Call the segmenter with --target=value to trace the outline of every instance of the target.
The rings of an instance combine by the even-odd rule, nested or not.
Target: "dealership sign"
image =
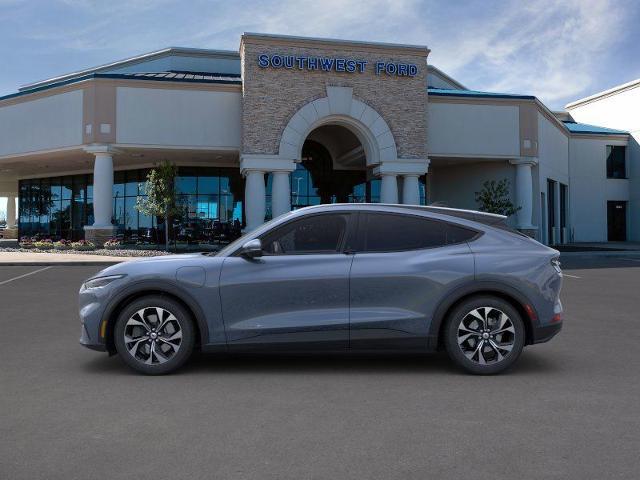
[[[260,54],[258,57],[258,64],[261,68],[265,68],[333,72],[341,72],[353,74],[362,74],[368,69],[368,62],[364,60],[358,60],[335,57],[313,57],[289,55],[271,54]],[[414,77],[417,73],[417,65],[412,64],[378,61],[373,63],[373,69],[376,75],[384,74],[389,76],[410,77]]]

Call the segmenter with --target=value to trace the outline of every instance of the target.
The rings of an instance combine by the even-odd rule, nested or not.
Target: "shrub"
[[[115,250],[121,248],[123,244],[123,242],[117,239],[113,238],[108,240],[104,243],[104,248],[108,250]]]
[[[95,244],[89,241],[84,240],[80,240],[76,242],[72,242],[71,245],[74,250],[83,251],[91,251],[96,249],[96,248]]]
[[[38,249],[43,250],[48,250],[53,249],[54,245],[51,239],[45,239],[43,240],[38,240],[34,242],[33,241],[33,246]]]
[[[19,246],[22,248],[26,249],[30,249],[34,248],[33,242],[31,237],[27,237],[25,236],[20,238],[19,242]]]
[[[52,247],[56,250],[70,250],[72,247],[72,242],[69,240],[62,239],[54,243]]]

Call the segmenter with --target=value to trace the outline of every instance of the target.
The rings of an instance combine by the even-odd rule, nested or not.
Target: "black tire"
[[[490,375],[499,373],[509,368],[516,362],[522,351],[525,340],[525,326],[519,313],[510,303],[497,297],[483,295],[469,298],[455,307],[446,320],[444,335],[444,344],[449,357],[459,366],[470,373],[481,375]],[[478,330],[484,332],[493,328],[493,332],[501,332],[498,337],[493,333],[486,332],[489,338],[467,332]],[[500,316],[501,313],[505,314],[513,328],[511,332],[509,324],[505,322],[506,328],[500,330],[498,325],[504,317]],[[474,323],[474,312],[485,318],[486,328],[480,328],[483,324],[480,318]],[[466,334],[466,339],[459,344],[459,339],[464,339]],[[510,348],[510,352],[502,348]],[[460,324],[464,320],[466,324]]]
[[[126,306],[119,315],[114,330],[114,343],[119,354],[125,363],[138,372],[149,375],[160,375],[172,372],[181,367],[191,356],[194,349],[195,339],[195,330],[193,321],[189,312],[178,302],[170,298],[157,295],[150,295],[135,300]],[[152,327],[154,318],[158,318],[158,315],[153,316],[154,308],[160,308],[172,315],[175,319],[170,321],[163,332],[155,334],[160,337],[156,342],[154,339],[153,354],[151,350],[151,339],[143,340],[142,336],[152,335],[146,327],[134,327],[126,325],[132,317],[141,318],[135,314],[143,309],[147,320]],[[140,348],[135,350],[135,354],[131,354],[125,339],[125,334],[130,335],[132,328],[138,328],[138,332],[144,332],[136,340],[140,337]],[[168,342],[164,338],[168,340],[178,332],[182,335],[176,350],[168,347]],[[151,357],[152,364],[147,364],[141,357]],[[160,356],[161,348],[167,349],[167,353]],[[133,350],[134,342],[128,342],[129,347]],[[170,318],[166,313],[161,313],[165,319]],[[172,340],[172,344],[177,344],[179,340]],[[146,350],[149,350],[148,355],[144,355]],[[166,332],[170,326],[171,332]]]

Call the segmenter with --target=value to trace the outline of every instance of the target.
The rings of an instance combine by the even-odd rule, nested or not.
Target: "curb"
[[[616,250],[614,251],[582,251],[564,252],[560,252],[560,257],[586,256],[601,257],[611,256],[612,257],[625,257],[623,256],[640,257],[640,251],[636,250]]]
[[[32,261],[25,261],[21,262],[17,261],[18,262],[0,262],[0,267],[5,266],[109,266],[121,263],[124,261],[110,261],[88,262],[80,261],[72,262],[74,261],[60,262]]]

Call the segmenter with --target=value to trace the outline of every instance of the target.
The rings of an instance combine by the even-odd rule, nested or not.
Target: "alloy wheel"
[[[179,350],[182,342],[182,329],[178,320],[172,313],[162,307],[147,307],[139,310],[127,320],[124,330],[124,344],[130,355],[138,361],[147,365],[157,365],[165,363],[175,356]]]
[[[459,323],[457,334],[458,345],[464,355],[471,361],[480,365],[489,365],[499,363],[509,355],[514,347],[516,338],[514,325],[511,319],[499,309],[491,307],[478,307],[466,314]]]

